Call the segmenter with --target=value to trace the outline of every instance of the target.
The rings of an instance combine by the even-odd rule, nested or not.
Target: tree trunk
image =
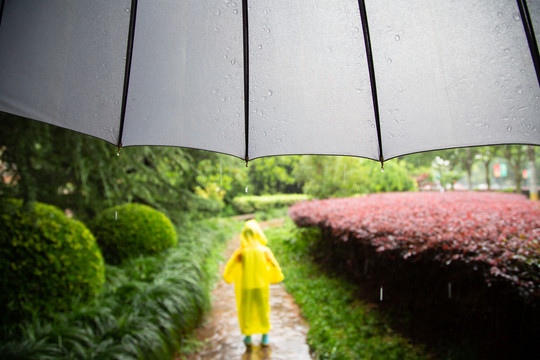
[[[529,168],[530,168],[529,179],[530,183],[529,192],[529,198],[534,201],[538,201],[538,192],[536,175],[535,160],[535,150],[533,146],[528,146]]]
[[[488,191],[491,190],[490,173],[490,161],[484,161],[485,171],[485,178],[487,186],[487,189]]]

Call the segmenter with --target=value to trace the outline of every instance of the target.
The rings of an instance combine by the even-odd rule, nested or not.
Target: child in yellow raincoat
[[[246,345],[251,345],[251,334],[263,334],[261,345],[265,346],[269,344],[268,333],[271,327],[269,318],[270,314],[269,297],[269,285],[282,281],[284,276],[271,250],[266,246],[267,240],[258,223],[254,220],[248,220],[240,236],[242,246],[236,250],[226,265],[224,273],[224,278],[227,283],[235,282],[235,290],[238,318],[241,331],[245,336],[244,341]]]

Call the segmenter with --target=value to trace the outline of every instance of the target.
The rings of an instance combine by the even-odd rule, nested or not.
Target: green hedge
[[[163,213],[148,206],[140,204],[124,204],[109,208],[98,215],[91,223],[91,228],[103,253],[106,262],[112,264],[120,264],[123,260],[141,255],[158,253],[177,244],[177,235],[174,227],[169,218]]]
[[[92,234],[82,222],[68,218],[59,208],[41,203],[23,205],[21,200],[8,200],[2,207],[0,222],[0,265],[1,281],[0,302],[2,307],[7,309],[10,317],[17,317],[27,310],[48,311],[69,309],[75,299],[83,300],[95,297],[100,291],[104,282],[104,265],[101,253]],[[3,315],[2,322],[7,321]]]
[[[233,199],[233,206],[238,213],[246,214],[255,212],[256,211],[265,211],[270,209],[290,206],[300,201],[309,200],[309,196],[302,194],[278,194],[274,195],[250,196],[238,196]]]

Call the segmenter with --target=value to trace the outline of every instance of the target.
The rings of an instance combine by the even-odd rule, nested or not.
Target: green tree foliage
[[[145,205],[132,203],[115,206],[107,209],[100,213],[91,223],[91,228],[107,262],[113,264],[119,264],[124,260],[142,255],[155,254],[173,246],[177,243],[177,236],[176,231],[172,223],[163,213]]]
[[[499,148],[495,146],[487,146],[478,148],[478,152],[476,155],[476,159],[480,161],[483,166],[485,182],[489,191],[491,188],[491,166],[493,161],[499,152]]]
[[[527,156],[527,147],[522,145],[505,145],[503,151],[503,153],[511,169],[514,176],[514,180],[516,185],[515,192],[517,193],[521,193],[522,185],[522,174],[521,170],[526,168]]]
[[[256,195],[286,193],[297,193],[301,192],[301,188],[302,182],[297,180],[293,175],[293,171],[300,160],[300,156],[277,156],[257,159],[249,163],[249,181],[251,189],[250,193]]]
[[[19,197],[27,200],[36,200],[52,204],[64,209],[70,209],[79,219],[90,219],[102,210],[119,203],[132,202],[144,203],[165,212],[175,221],[180,221],[189,212],[203,214],[216,211],[220,208],[217,202],[197,196],[198,175],[202,168],[198,165],[207,160],[217,159],[217,154],[201,151],[167,147],[135,147],[122,149],[119,156],[115,147],[100,140],[57,127],[6,114],[0,114],[0,172],[5,181],[0,181],[0,197]]]
[[[405,191],[415,190],[416,183],[408,174],[406,163],[401,160],[393,160],[385,163],[385,171],[381,170],[380,164],[370,160],[348,157],[316,156],[303,156],[299,162],[294,174],[299,181],[304,183],[304,193],[317,198],[342,197],[376,192]]]
[[[245,187],[248,183],[248,170],[242,161],[231,156],[220,154],[213,154],[216,156],[200,161],[197,165],[197,184],[195,187],[195,193],[202,198],[217,201],[221,207],[232,204],[233,198],[238,194],[243,192]]]
[[[23,207],[21,200],[8,200],[3,205],[0,220],[0,271],[3,275],[1,280],[0,303],[1,307],[8,310],[2,320],[5,321],[7,317],[23,313],[27,310],[64,310],[70,308],[75,299],[86,300],[95,297],[100,291],[104,282],[104,265],[101,253],[92,234],[83,223],[69,218],[56,207],[39,203],[30,203]]]
[[[459,163],[456,163],[452,153],[448,151],[444,152],[441,152],[441,156],[436,156],[432,163],[432,167],[435,174],[435,178],[440,182],[441,186],[445,189],[449,187],[453,189],[456,182],[463,176],[463,172],[460,170]]]

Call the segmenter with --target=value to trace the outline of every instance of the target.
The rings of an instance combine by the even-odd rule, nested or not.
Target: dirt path
[[[283,284],[272,285],[270,289],[271,322],[272,328],[269,334],[271,345],[267,347],[261,347],[259,335],[253,336],[253,346],[247,349],[243,342],[243,336],[240,332],[237,317],[234,289],[234,285],[228,285],[221,279],[213,291],[212,312],[202,328],[198,329],[197,333],[198,339],[206,343],[200,352],[188,356],[188,360],[234,360],[238,359],[265,360],[304,360],[311,359],[306,341],[308,326],[304,319],[300,315],[298,307],[294,302],[292,297],[285,290]],[[227,260],[240,245],[240,240],[237,236],[229,242],[225,255]],[[281,221],[260,223],[263,228],[282,225]],[[221,276],[225,264],[222,264],[220,271]]]

